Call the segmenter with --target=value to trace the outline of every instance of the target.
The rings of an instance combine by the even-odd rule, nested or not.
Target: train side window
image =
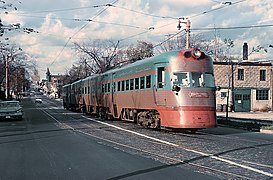
[[[135,78],[135,89],[139,89],[139,78]]]
[[[107,84],[108,83],[104,84],[104,91],[106,94],[107,90]]]
[[[108,91],[106,92],[110,92],[110,83],[108,83]]]
[[[129,80],[126,80],[126,91],[130,90],[129,89]]]
[[[112,92],[115,92],[116,90],[116,82],[113,82],[112,87]]]
[[[125,81],[122,81],[122,85],[121,90],[124,91],[125,89]]]
[[[140,77],[140,89],[144,89],[145,82],[145,78],[144,77]]]
[[[122,90],[121,89],[120,86],[121,88],[121,84],[119,80],[118,85],[118,91]]]
[[[104,84],[102,84],[102,93],[104,93]]]
[[[134,90],[134,79],[130,79],[130,90]]]
[[[165,67],[158,67],[157,71],[158,69],[157,76],[158,88],[163,88],[164,86],[165,72]]]
[[[151,75],[147,76],[146,77],[146,88],[150,88],[151,86]]]

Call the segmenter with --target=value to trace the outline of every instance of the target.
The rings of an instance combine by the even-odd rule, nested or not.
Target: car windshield
[[[0,105],[0,109],[3,108],[14,108],[19,106],[18,102],[1,102]]]
[[[214,81],[214,77],[212,73],[202,72],[177,72],[172,75],[174,75],[174,79],[173,84],[182,87],[215,87]]]

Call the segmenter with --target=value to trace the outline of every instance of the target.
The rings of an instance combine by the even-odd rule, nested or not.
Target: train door
[[[160,64],[155,64],[156,74],[156,78],[154,82],[155,82],[154,86],[155,98],[156,105],[160,105],[161,106],[166,105],[166,87],[165,83],[166,79],[165,73],[166,67],[166,63],[158,63]]]
[[[118,116],[117,109],[116,100],[116,96],[115,92],[117,91],[116,86],[117,86],[117,82],[113,81],[115,80],[115,77],[116,73],[112,73],[111,84],[112,84],[111,93],[111,103],[113,107],[113,113],[114,117],[117,117]]]

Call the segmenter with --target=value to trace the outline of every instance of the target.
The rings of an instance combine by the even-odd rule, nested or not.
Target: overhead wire
[[[50,65],[52,66],[55,62],[60,56],[63,52],[64,50],[67,46],[71,39],[75,36],[87,26],[91,21],[89,21],[85,24],[77,31],[70,37],[69,37],[67,41],[60,52],[59,53]],[[108,9],[108,7],[107,7],[103,9],[96,14],[92,19],[95,19],[96,18]],[[115,0],[111,3],[114,4],[120,0]]]
[[[244,29],[258,28],[273,27],[273,24],[265,24],[263,25],[255,25],[243,26],[239,26],[223,27],[212,27],[198,28],[194,28],[190,29],[194,31],[195,29],[196,31],[199,30],[199,31],[206,30],[229,30]]]
[[[61,12],[72,11],[86,9],[94,8],[98,8],[108,6],[110,6],[110,4],[103,4],[99,5],[87,6],[81,7],[69,8],[50,10],[37,11],[25,12],[20,12],[16,14],[35,14],[46,13],[57,12]]]
[[[143,32],[137,33],[137,34],[126,37],[122,39],[119,40],[122,41],[150,32],[155,29],[155,27],[146,28],[142,28],[138,26],[122,24],[120,23],[97,21],[93,20],[107,9],[107,8],[111,7],[118,8],[148,16],[155,17],[155,18],[168,19],[178,20],[179,18],[168,16],[162,16],[146,13],[141,11],[137,11],[132,9],[122,7],[114,5],[118,0],[115,0],[114,2],[110,4],[106,4],[90,6],[74,8],[60,9],[32,12],[33,13],[58,12],[67,11],[86,9],[91,8],[106,7],[95,16],[91,19],[80,19],[74,18],[76,19],[62,18],[57,18],[60,19],[66,20],[83,21],[87,21],[87,23],[85,24],[77,31],[71,36],[68,38],[65,44],[60,52],[56,57],[51,64],[52,65],[53,65],[63,52],[66,47],[71,40],[73,38],[81,31],[91,22],[93,22],[112,25],[125,26],[140,29],[147,29]],[[226,7],[231,7],[229,6],[234,5],[245,1],[247,0],[242,0],[228,4],[224,4],[224,6],[218,7],[189,17],[190,18],[194,18],[211,12],[219,10]],[[159,29],[178,22],[172,22],[174,23],[169,23],[165,25],[156,28],[157,29]],[[202,30],[202,28],[194,28],[196,29],[191,29],[194,30]],[[165,42],[166,40],[161,43],[157,44],[156,46]],[[250,28],[254,28],[259,26],[253,26]],[[36,16],[31,16],[33,17],[37,17],[41,18],[42,17]],[[27,14],[22,13],[21,15],[28,16],[24,14]],[[175,34],[177,35],[181,32],[179,32]],[[238,28],[240,27],[236,27],[234,28]],[[229,28],[232,29],[232,27]],[[209,28],[206,29],[209,30]],[[16,14],[19,15],[21,14]]]
[[[133,10],[132,9],[124,8],[117,6],[112,6],[110,7],[115,7],[131,11],[137,13],[145,15],[148,15],[153,17],[162,18],[177,19],[175,20],[184,19],[191,19],[205,14],[213,12],[219,10],[223,8],[229,7],[233,5],[241,3],[248,0],[241,0],[239,1],[227,3],[223,3],[223,6],[218,7],[207,11],[202,11],[204,12],[191,16],[187,17],[189,18],[181,17],[183,18],[167,17],[155,15],[150,14],[139,11]],[[143,31],[145,32],[141,32],[134,35],[132,35],[122,39],[123,40],[129,39],[133,37],[134,37],[147,33],[151,32],[149,31]],[[151,30],[157,29],[160,29],[167,26],[177,23],[177,21],[175,22],[169,23],[165,25],[163,25],[159,27],[155,27]],[[177,34],[179,34],[178,32]]]

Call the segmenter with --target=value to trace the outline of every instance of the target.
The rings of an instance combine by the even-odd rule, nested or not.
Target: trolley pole
[[[186,20],[188,21],[181,21],[181,19],[184,20],[184,18],[179,18],[178,25],[177,27],[179,31],[181,28],[181,23],[186,24],[186,30],[185,28],[186,34],[186,49],[190,48],[190,29],[191,23],[189,19]]]

